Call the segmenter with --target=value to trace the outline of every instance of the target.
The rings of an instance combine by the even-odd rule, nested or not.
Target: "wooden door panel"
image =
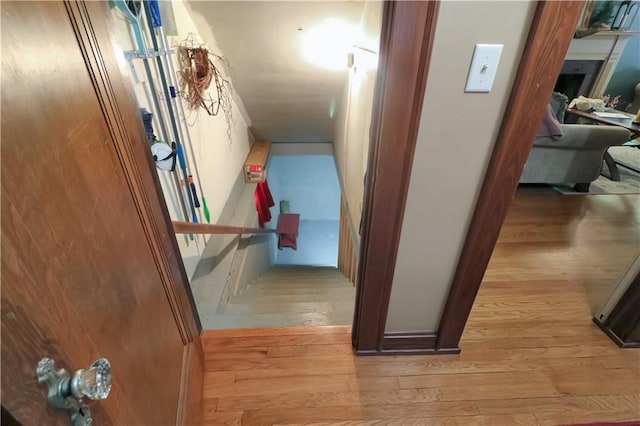
[[[167,294],[164,262],[172,262],[173,269],[181,269],[176,258],[158,260],[158,241],[142,218],[141,203],[123,166],[123,155],[116,143],[104,99],[97,96],[96,76],[91,74],[69,16],[69,6],[59,2],[26,3],[2,1],[2,205],[2,405],[22,424],[68,424],[68,417],[54,412],[46,405],[44,387],[36,383],[34,369],[39,359],[47,355],[69,370],[85,367],[95,359],[104,356],[112,362],[114,386],[108,400],[90,404],[95,424],[175,424],[188,384],[184,376],[191,374],[191,356],[182,321],[176,314],[176,294]],[[137,113],[130,103],[126,110],[130,115]],[[162,213],[160,201],[152,209]],[[114,84],[122,91],[123,84],[117,79]],[[104,12],[109,13],[103,5],[93,5]],[[101,46],[91,45],[96,54]]]

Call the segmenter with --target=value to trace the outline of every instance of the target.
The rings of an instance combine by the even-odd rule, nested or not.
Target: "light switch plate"
[[[476,44],[466,85],[465,92],[471,92],[488,93],[491,91],[496,74],[504,44]]]

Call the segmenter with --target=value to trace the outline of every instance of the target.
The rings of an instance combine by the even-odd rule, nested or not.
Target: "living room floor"
[[[459,355],[427,356],[354,357],[351,350],[350,327],[310,327],[205,331],[203,338],[206,354],[204,423],[257,425],[278,424],[432,424],[543,425],[640,420],[640,351],[618,349],[591,321],[591,317],[640,248],[640,195],[598,195],[564,196],[553,191],[521,190],[514,199],[464,334]]]

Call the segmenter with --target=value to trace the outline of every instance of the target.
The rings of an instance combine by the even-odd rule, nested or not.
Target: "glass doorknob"
[[[102,400],[107,398],[110,392],[112,384],[111,367],[109,361],[105,358],[100,358],[91,364],[90,368],[77,370],[74,374],[71,380],[71,392],[76,398],[80,399],[86,397],[92,400]]]
[[[56,369],[54,360],[49,358],[42,358],[38,363],[36,369],[36,377],[39,383],[47,386],[47,400],[53,408],[67,413],[70,417],[73,426],[92,426],[91,410],[83,402],[84,397],[93,400],[101,400],[107,398],[110,392],[112,379],[110,362],[105,358],[101,358],[92,363],[89,368],[77,370],[72,377],[66,369]]]

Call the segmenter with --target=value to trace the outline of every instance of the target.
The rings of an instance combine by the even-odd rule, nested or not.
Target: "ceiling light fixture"
[[[305,30],[301,35],[301,47],[303,56],[311,63],[320,67],[330,70],[338,71],[346,68],[347,60],[347,56],[353,49],[358,33],[358,27],[346,21],[335,18],[330,18],[317,25]]]

